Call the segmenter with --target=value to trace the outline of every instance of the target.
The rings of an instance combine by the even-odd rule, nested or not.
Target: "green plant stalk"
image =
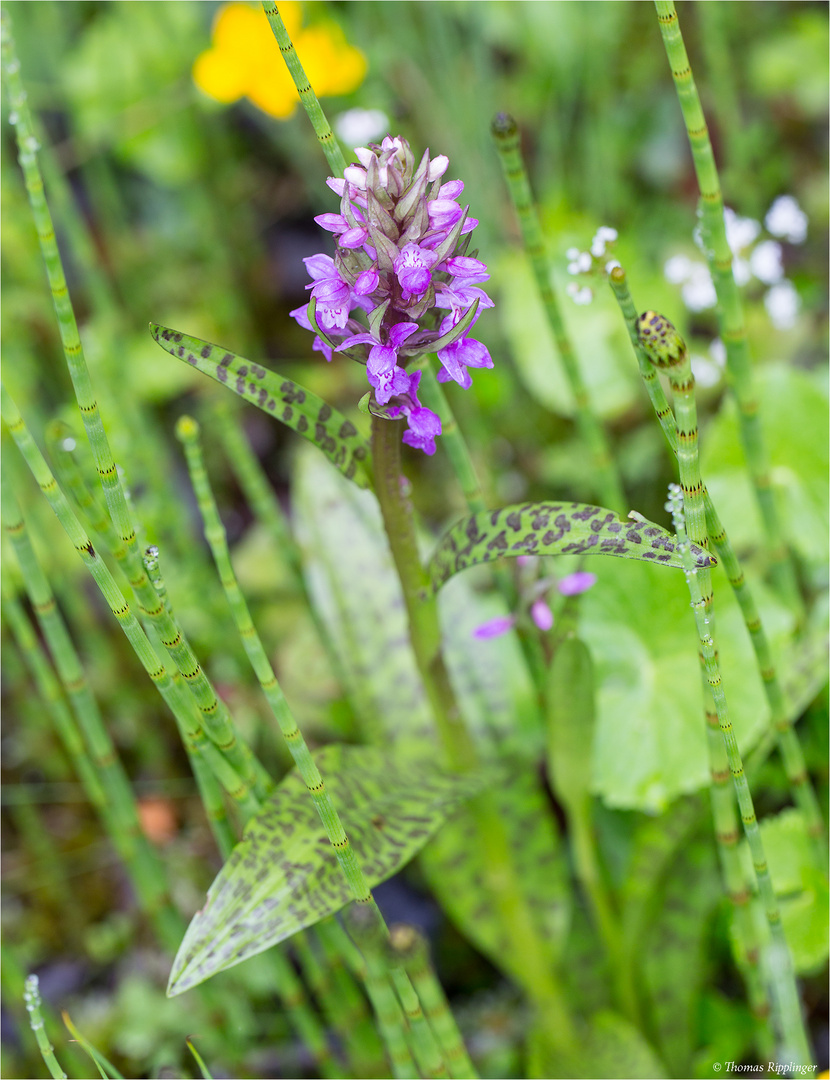
[[[108,811],[103,820],[117,849],[129,869],[141,905],[155,925],[161,941],[169,948],[176,948],[184,928],[172,906],[164,869],[142,830],[132,789],[108,732],[78,656],[45,574],[40,566],[4,466],[2,489],[2,512],[4,527],[16,554],[27,593],[78,725],[85,738],[93,766],[104,790]]]
[[[205,526],[205,533],[238,630],[250,662],[297,768],[313,801],[347,883],[357,904],[369,913],[366,936],[389,937],[387,928],[317,766],[286,700],[252,620],[247,605],[235,577],[225,534],[203,462],[197,421],[184,415],[177,423],[176,433],[184,448],[191,479]],[[393,968],[388,973],[393,980],[408,1019],[417,1028],[423,1018],[417,996],[403,973]],[[417,1043],[419,1051],[423,1041],[425,1058],[432,1068],[436,1051],[426,1045],[430,1040],[418,1038]]]
[[[51,1077],[61,1080],[67,1080],[67,1075],[63,1070],[55,1057],[54,1050],[46,1033],[41,1012],[41,1001],[38,986],[38,977],[32,974],[26,978],[24,996],[24,1001],[29,1016],[31,1028],[35,1036],[42,1058],[48,1069]]]
[[[691,365],[685,344],[669,322],[653,312],[646,312],[637,321],[638,344],[655,376],[651,389],[653,394],[657,368],[666,372],[674,395],[676,417],[674,447],[678,463],[688,535],[693,542],[705,547],[708,542],[703,486],[699,468],[696,403]],[[727,751],[712,734],[719,721],[706,674],[705,659],[701,651],[701,674],[704,681],[704,707],[711,780],[710,796],[716,841],[728,896],[734,907],[738,932],[744,934],[745,974],[753,1006],[759,1013],[766,1007],[765,996],[759,986],[757,970],[758,944],[746,907],[747,902],[737,848],[738,828],[733,792],[728,784],[730,770]],[[698,568],[696,584],[704,603],[706,621],[714,635],[714,620],[711,575],[708,568]]]
[[[164,665],[159,659],[108,568],[93,547],[85,531],[59,488],[40,451],[31,436],[18,409],[5,387],[0,386],[0,413],[20,451],[51,507],[96,583],[143,666],[176,717],[188,732],[194,746],[205,756],[212,771],[225,789],[238,805],[244,820],[257,812],[259,804],[249,787],[204,733],[194,712],[189,708],[183,709],[174,684]]]
[[[238,739],[228,709],[216,693],[180,629],[167,618],[145,573],[137,547],[137,539],[125,493],[110,448],[92,386],[45,194],[37,157],[38,144],[32,132],[32,124],[16,58],[7,13],[2,14],[2,57],[11,106],[16,114],[16,135],[25,184],[51,291],[65,357],[112,521],[122,540],[125,571],[139,607],[148,618],[158,618],[161,639],[182,674],[202,713],[205,730],[233,766],[252,788],[258,801],[265,798],[272,785],[269,776],[244,743]]]
[[[456,702],[442,654],[436,595],[432,592],[418,553],[411,506],[400,484],[401,423],[373,417],[372,440],[376,490],[392,555],[401,582],[414,655],[434,717],[447,765],[456,772],[468,772],[477,766],[477,751]],[[469,800],[468,807],[476,825],[490,884],[506,932],[526,971],[526,985],[537,1006],[543,1011],[551,1045],[570,1050],[573,1040],[572,1024],[562,990],[555,975],[549,948],[539,935],[517,878],[507,835],[490,794],[484,793]]]
[[[192,698],[186,690],[179,670],[174,666],[171,674],[173,684],[171,692],[179,703],[174,716],[191,765],[208,822],[223,858],[228,856],[236,841],[227,813],[219,784],[203,755],[199,752],[198,739],[193,739],[194,725],[187,728],[179,721],[179,716],[189,712],[194,715],[195,731],[200,727],[199,716]],[[67,427],[59,422],[51,422],[47,430],[47,443],[50,447],[59,482],[63,482],[76,515],[82,523],[91,528],[114,557],[117,565],[122,566],[117,554],[123,549],[123,544],[101,502],[88,488],[71,452],[62,446]],[[163,657],[165,653],[156,627],[148,620],[147,633],[159,656]]]
[[[771,484],[769,461],[759,417],[740,293],[732,271],[733,256],[727,240],[720,182],[707,126],[672,0],[655,0],[658,21],[686,128],[701,196],[701,221],[706,253],[717,297],[720,334],[726,348],[728,382],[737,402],[741,440],[768,543],[771,574],[777,589],[801,617],[803,606],[791,557],[786,545]]]
[[[308,116],[333,175],[342,176],[347,164],[324,112],[304,70],[279,13],[277,4],[268,0],[263,0],[262,6],[287,67],[295,84],[302,104]]]
[[[83,1035],[74,1024],[66,1011],[63,1011],[61,1015],[67,1029],[77,1043],[83,1048],[96,1064],[102,1076],[115,1080],[123,1080],[123,1076],[117,1068],[87,1039]]]
[[[400,959],[420,998],[428,1021],[442,1050],[452,1080],[475,1080],[478,1074],[469,1056],[442,987],[431,964],[427,943],[418,930],[411,926],[398,924],[390,930],[392,948]]]
[[[700,586],[699,575],[692,563],[685,522],[684,499],[677,485],[671,485],[668,507],[672,513],[675,529],[683,555],[687,582],[707,680],[711,691],[737,797],[741,818],[770,932],[769,965],[774,1004],[777,1008],[783,1039],[780,1056],[783,1061],[793,1061],[808,1068],[812,1057],[802,1015],[791,955],[786,940],[761,835],[735,734],[730,719],[705,598]]]
[[[624,515],[627,504],[622,483],[603,428],[591,408],[590,401],[575,354],[562,317],[557,297],[550,280],[550,267],[543,234],[533,199],[521,151],[518,128],[514,119],[506,114],[498,114],[491,128],[539,294],[575,402],[577,427],[593,459],[597,490],[603,505]]]
[[[703,490],[704,513],[709,539],[719,558],[740,607],[753,648],[770,711],[770,722],[779,746],[786,774],[814,845],[818,866],[826,865],[826,832],[819,803],[809,777],[800,743],[788,711],[760,614],[750,587],[705,484]],[[609,283],[624,317],[643,381],[656,415],[672,453],[677,454],[677,431],[673,412],[665,396],[656,371],[640,343],[637,331],[637,311],[629,290],[624,269],[619,265],[609,274]]]
[[[319,1005],[328,1027],[337,1034],[346,1052],[352,1050],[350,1045],[352,1033],[345,1011],[338,999],[329,968],[318,955],[311,940],[305,932],[301,931],[292,937],[291,944],[297,955],[302,975]],[[355,1071],[350,1062],[350,1073]]]

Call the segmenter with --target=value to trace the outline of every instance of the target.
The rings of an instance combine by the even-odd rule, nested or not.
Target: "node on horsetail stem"
[[[686,354],[685,342],[674,326],[665,316],[653,311],[645,311],[637,319],[637,331],[639,340],[649,359],[659,370],[678,366],[684,362]]]

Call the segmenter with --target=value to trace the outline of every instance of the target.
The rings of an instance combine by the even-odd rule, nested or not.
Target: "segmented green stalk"
[[[234,768],[252,789],[258,801],[266,797],[271,785],[269,776],[247,747],[237,736],[227,707],[218,696],[181,631],[166,615],[144,571],[125,491],[112,455],[92,386],[45,194],[37,157],[37,145],[15,55],[8,17],[4,11],[2,18],[2,56],[11,105],[15,115],[19,158],[51,290],[64,352],[77,401],[92,450],[112,521],[123,543],[122,556],[126,575],[134,592],[138,606],[148,618],[157,619],[161,639],[182,674],[202,713],[205,730]]]
[[[278,4],[263,0],[262,6],[287,67],[298,91],[299,95],[333,175],[342,176],[346,167],[346,163],[341,150],[317,97],[308,79],[278,11]]]
[[[385,924],[317,766],[285,698],[252,620],[234,573],[224,530],[204,466],[199,439],[199,426],[194,419],[184,416],[177,422],[176,433],[184,447],[191,479],[205,526],[205,535],[209,544],[245,650],[298,770],[314,803],[343,873],[357,904],[371,913],[367,926],[373,934],[388,935]],[[420,1007],[417,997],[406,979],[400,979],[393,970],[391,975],[410,1023],[419,1023]],[[383,981],[382,967],[377,976]]]
[[[685,344],[669,322],[654,312],[646,312],[636,320],[637,353],[642,365],[649,367],[648,392],[658,401],[662,391],[657,376],[657,369],[667,371],[675,400],[676,420],[664,397],[657,409],[664,430],[673,432],[669,442],[677,458],[684,503],[688,508],[688,537],[695,543],[705,547],[708,539],[704,501],[705,489],[701,481],[697,448],[697,422],[693,375]],[[760,1015],[767,1010],[766,995],[759,980],[757,938],[751,916],[737,848],[739,832],[727,754],[722,739],[718,738],[718,716],[704,677],[705,725],[711,782],[710,793],[715,836],[727,895],[735,910],[738,932],[741,936],[746,963],[744,969],[753,1009]],[[697,586],[705,603],[707,623],[714,623],[710,570],[698,567]]]
[[[83,527],[70,507],[24,423],[23,418],[5,387],[0,386],[0,400],[2,417],[37,482],[61,524],[99,588],[143,666],[199,752],[204,755],[216,777],[238,805],[245,820],[257,812],[259,804],[250,788],[224,756],[206,736],[199,723],[194,710],[183,707],[172,679],[150,643],[109,570],[92,545]]]
[[[426,941],[415,927],[399,924],[390,929],[391,943],[395,953],[401,960],[420,997],[428,1020],[434,1031],[449,1068],[449,1075],[455,1080],[474,1080],[478,1075],[469,1056],[442,987],[433,970]]]
[[[177,711],[173,712],[192,768],[208,823],[223,857],[228,857],[236,841],[226,810],[219,782],[199,749],[200,716],[192,697],[188,692],[178,669],[174,666],[170,673],[173,685],[171,692],[178,701]],[[47,427],[47,440],[59,482],[63,483],[77,516],[91,528],[120,565],[119,553],[123,551],[123,544],[99,498],[88,488],[71,452],[64,445],[69,428],[61,422],[53,421]],[[147,633],[159,656],[165,656],[157,628],[148,620]],[[179,715],[189,714],[194,718],[188,729],[179,720]],[[173,617],[170,608],[166,604],[168,616]],[[160,586],[152,582],[158,593]]]
[[[436,597],[429,588],[429,580],[420,561],[413,523],[412,508],[401,484],[400,459],[401,450],[400,423],[373,417],[372,447],[375,466],[375,486],[392,555],[401,583],[414,655],[449,767],[462,773],[477,767],[477,751],[456,702],[442,654]],[[494,900],[517,956],[521,958],[526,974],[526,986],[543,1013],[547,1035],[558,1048],[571,1048],[573,1029],[564,995],[555,973],[549,948],[540,936],[518,881],[506,832],[490,795],[485,792],[470,799],[467,806],[475,823]]]
[[[47,579],[36,556],[24,520],[12,491],[6,467],[3,462],[2,511],[4,527],[16,554],[27,593],[78,725],[85,739],[93,765],[104,791],[109,812],[103,817],[114,843],[129,869],[142,907],[155,923],[161,939],[169,948],[176,948],[184,928],[172,907],[163,867],[142,830],[134,797],[129,781],[105,726],[96,700],[91,691],[82,665]]]
[[[770,709],[770,723],[777,739],[786,774],[810,835],[813,839],[819,866],[826,862],[825,827],[819,803],[808,774],[800,743],[788,711],[760,614],[748,582],[707,489],[704,484],[703,493],[705,519],[710,542],[715,549],[740,607],[756,658],[764,690]],[[672,452],[677,455],[677,434],[673,411],[666,399],[655,368],[650,362],[639,340],[637,329],[637,312],[628,287],[624,269],[617,265],[609,275],[610,284],[624,317],[643,381],[658,420]]]
[[[740,810],[741,817],[771,935],[769,961],[771,987],[778,1013],[783,1039],[780,1056],[783,1061],[793,1061],[808,1069],[812,1058],[802,1016],[794,971],[766,858],[762,838],[736,738],[730,719],[704,594],[701,589],[699,571],[694,568],[690,555],[685,520],[685,497],[677,485],[671,485],[667,507],[672,513],[675,530],[684,555],[685,571],[707,679],[712,695]]]
[[[45,1031],[44,1023],[41,1011],[41,1001],[39,991],[39,981],[37,975],[31,974],[26,979],[24,997],[25,1006],[29,1016],[31,1029],[35,1035],[40,1053],[52,1077],[61,1080],[67,1080],[67,1075],[60,1066],[55,1056],[53,1048]]]
[[[701,221],[705,250],[717,296],[720,334],[726,348],[729,384],[738,406],[740,436],[768,541],[772,577],[778,590],[801,613],[802,603],[792,562],[783,535],[770,478],[769,460],[759,418],[740,293],[732,271],[733,256],[727,240],[720,182],[707,126],[672,0],[655,0],[658,21],[686,127],[701,196]]]
[[[543,234],[534,203],[521,151],[517,124],[511,116],[501,113],[493,121],[491,129],[517,216],[525,246],[544,308],[576,406],[576,424],[593,458],[597,488],[602,504],[621,513],[625,513],[626,500],[621,480],[602,425],[592,411],[589,398],[575,354],[562,317],[557,297],[551,282],[550,267]]]

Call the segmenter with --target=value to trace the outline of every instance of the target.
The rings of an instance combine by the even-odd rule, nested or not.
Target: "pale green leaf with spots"
[[[310,390],[222,347],[151,322],[150,331],[157,343],[173,356],[193,366],[301,435],[319,448],[342,473],[360,487],[370,487],[371,453],[368,444],[351,421]]]
[[[350,902],[352,895],[313,802],[297,770],[292,770],[246,827],[242,839],[210,887],[204,908],[193,918],[175,959],[167,992],[173,997],[333,914]],[[482,781],[479,777],[447,775],[426,763],[394,758],[379,749],[338,744],[324,748],[314,756],[370,888],[385,880],[409,862],[462,800],[477,791]]]

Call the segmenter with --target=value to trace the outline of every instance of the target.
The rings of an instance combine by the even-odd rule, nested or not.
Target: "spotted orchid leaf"
[[[291,380],[231,352],[222,347],[159,325],[150,323],[151,334],[160,346],[172,355],[190,364],[297,432],[320,449],[345,476],[362,488],[370,487],[371,450],[352,422],[314,393]]]
[[[247,823],[242,839],[208,890],[207,902],[188,927],[171,971],[167,995],[175,996],[333,914],[353,899],[313,802],[297,770],[292,770],[276,789],[260,812]],[[461,802],[480,788],[481,777],[447,775],[428,763],[394,758],[379,749],[338,744],[324,748],[314,756],[370,888],[385,880],[411,860]]]
[[[605,554],[674,567],[682,566],[673,535],[659,526],[639,517],[625,522],[610,510],[580,503],[554,502],[511,505],[498,510],[479,512],[458,522],[445,533],[431,557],[428,569],[433,588],[436,592],[453,574],[471,566],[501,558],[524,555]],[[692,545],[696,566],[713,566],[717,561],[699,546]]]

